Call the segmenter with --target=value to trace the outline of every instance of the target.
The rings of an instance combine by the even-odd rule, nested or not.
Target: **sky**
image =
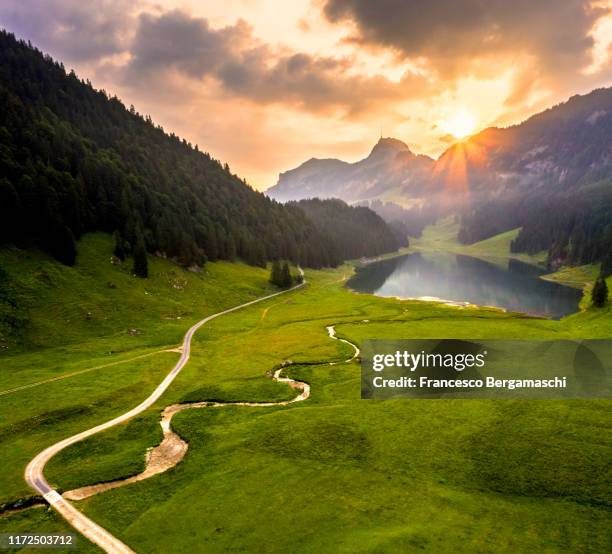
[[[437,157],[449,144],[485,127],[515,124],[545,108],[598,87],[612,85],[612,0],[282,0],[1,0],[0,26],[29,41],[87,79],[158,123],[218,158],[255,188],[263,190],[275,184],[279,174],[312,157],[357,160],[366,156],[381,134],[403,140],[415,152]]]

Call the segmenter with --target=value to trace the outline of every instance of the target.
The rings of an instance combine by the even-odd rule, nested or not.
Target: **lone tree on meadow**
[[[596,281],[593,287],[591,297],[592,295],[592,301],[594,306],[599,307],[603,307],[607,303],[608,297],[608,289],[606,281],[601,274]]]
[[[134,261],[133,271],[136,276],[143,278],[148,278],[148,263],[145,245],[142,232],[138,229],[133,253]]]
[[[288,262],[284,262],[281,264],[279,260],[273,261],[271,269],[270,282],[275,285],[279,287],[285,288],[289,287],[292,283],[292,278]]]
[[[273,260],[271,268],[271,272],[269,281],[273,284],[277,286],[281,286],[281,266],[279,260]]]
[[[292,283],[292,279],[288,262],[285,261],[281,268],[280,279],[282,287],[289,287]]]

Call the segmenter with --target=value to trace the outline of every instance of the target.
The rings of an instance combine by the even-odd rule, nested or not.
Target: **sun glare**
[[[461,110],[453,115],[442,123],[441,126],[445,131],[451,134],[457,139],[461,139],[473,134],[476,129],[476,121],[473,115],[469,112],[465,110]]]

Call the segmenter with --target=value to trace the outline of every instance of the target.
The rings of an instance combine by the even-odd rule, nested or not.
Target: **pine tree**
[[[596,281],[593,287],[592,292],[592,301],[594,306],[599,307],[603,307],[607,303],[608,297],[608,288],[605,280],[601,274]]]
[[[289,287],[292,283],[292,279],[288,262],[285,261],[281,267],[280,278],[280,286],[285,287]]]
[[[281,266],[279,261],[276,260],[272,262],[270,278],[271,283],[277,286],[281,286]]]
[[[64,224],[58,221],[56,221],[50,224],[48,232],[43,242],[53,256],[64,265],[73,266],[76,259],[76,246],[74,236],[71,230]]]
[[[194,247],[193,247],[189,237],[186,233],[182,233],[179,241],[176,247],[178,253],[177,256],[177,260],[180,265],[187,267],[192,263],[195,258]]]
[[[125,246],[125,242],[120,232],[117,229],[114,233],[115,244],[113,253],[119,260],[124,261],[126,256]]]
[[[232,235],[228,235],[227,244],[227,259],[231,261],[234,261],[237,255],[237,250],[235,241]]]
[[[248,262],[254,265],[264,268],[266,267],[266,261],[267,259],[265,249],[262,243],[256,240],[252,244],[252,262]]]
[[[217,235],[214,227],[209,227],[207,232],[205,248],[204,249],[207,257],[211,262],[217,261],[218,257],[218,248]]]
[[[148,278],[148,263],[146,249],[142,233],[139,228],[136,232],[136,238],[133,255],[134,261],[133,271],[136,276],[143,278]]]
[[[217,240],[217,258],[221,260],[227,259],[226,244],[226,234],[223,228],[217,225],[215,233]]]
[[[0,241],[14,236],[21,227],[20,216],[21,208],[18,194],[11,182],[4,178],[0,179]]]

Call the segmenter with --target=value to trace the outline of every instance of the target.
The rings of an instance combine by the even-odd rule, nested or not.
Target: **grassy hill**
[[[120,265],[111,264],[112,238],[104,233],[84,236],[79,245],[79,254],[75,267],[68,267],[39,252],[7,248],[0,251],[0,264],[7,276],[1,290],[8,290],[20,323],[16,328],[3,323],[0,354],[0,440],[2,444],[4,473],[0,479],[0,503],[31,494],[21,477],[27,461],[44,445],[122,412],[144,398],[175,362],[179,354],[163,351],[176,347],[189,325],[207,315],[271,292],[266,269],[224,262],[209,264],[202,273],[192,273],[164,259],[150,257],[150,277],[144,280],[131,275],[131,259]],[[52,379],[58,380],[7,394],[2,392]]]
[[[192,272],[161,258],[149,256],[150,275],[148,279],[135,278],[132,273],[132,260],[114,264],[112,260],[113,243],[111,237],[102,233],[85,235],[79,244],[79,252],[75,267],[62,266],[40,252],[11,247],[0,250],[0,266],[8,276],[4,286],[16,305],[20,320],[11,330],[5,321],[1,337],[5,353],[44,347],[54,347],[103,338],[102,354],[178,342],[187,324],[205,312],[237,303],[239,299],[256,297],[269,288],[267,270],[238,263],[222,262],[211,264],[200,272]]]
[[[511,253],[510,244],[520,232],[520,228],[511,230],[473,244],[467,245],[460,243],[457,238],[460,227],[454,216],[449,216],[425,228],[420,238],[411,239],[411,246],[420,250],[433,250],[446,251],[494,260],[505,260],[512,258],[528,263],[540,265],[546,261],[547,252],[543,251],[535,255],[530,255],[522,253]]]
[[[581,266],[564,267],[557,271],[543,276],[541,278],[552,281],[558,282],[568,286],[572,286],[576,288],[583,289],[594,282],[599,274],[600,270],[600,264],[589,264]]]
[[[359,344],[371,337],[544,338],[608,338],[612,309],[589,310],[554,322],[490,309],[466,309],[353,294],[342,286],[352,269],[346,266],[333,270],[307,272],[308,287],[215,320],[195,335],[192,360],[158,404],[135,420],[68,449],[48,466],[48,478],[62,489],[132,474],[142,468],[144,451],[159,442],[159,410],[173,402],[203,400],[275,400],[295,395],[286,385],[272,382],[265,373],[285,359],[296,361],[289,374],[312,384],[312,396],[307,401],[283,408],[238,408],[187,410],[174,418],[174,429],[190,443],[186,458],[169,473],[77,503],[84,511],[138,551],[258,550],[322,552],[395,551],[609,551],[612,541],[609,524],[612,486],[606,475],[612,450],[607,401],[360,401],[358,363],[309,365],[348,358],[348,346],[328,338],[325,326],[334,324],[339,334]],[[114,361],[171,347],[195,317],[267,291],[266,272],[239,265],[211,264],[206,270],[217,276],[216,284],[157,259],[152,283],[135,280],[107,261],[108,238],[96,235],[79,248],[85,253],[74,269],[83,281],[74,288],[59,279],[54,289],[37,281],[43,303],[30,305],[30,320],[42,321],[45,312],[63,303],[111,308],[105,284],[110,278],[127,297],[128,308],[121,308],[97,335],[86,317],[58,324],[59,346],[54,348],[51,328],[33,326],[22,335],[41,348],[30,354],[12,347],[2,356],[4,387],[100,363],[89,354],[122,348],[122,354],[108,357]],[[4,501],[28,493],[20,478],[27,459],[47,444],[133,406],[148,393],[177,357],[165,352],[0,398],[3,475],[0,487]],[[0,516],[0,531],[62,531],[67,526],[47,509],[32,509]],[[37,262],[53,276],[61,266],[34,254],[28,262],[12,257],[7,271],[14,276]],[[182,291],[172,285],[167,275],[188,279]],[[176,316],[185,309],[183,320],[165,320],[168,312]],[[133,325],[144,332],[133,337],[125,331]],[[149,286],[155,306],[147,306]],[[242,290],[227,292],[240,281]]]

